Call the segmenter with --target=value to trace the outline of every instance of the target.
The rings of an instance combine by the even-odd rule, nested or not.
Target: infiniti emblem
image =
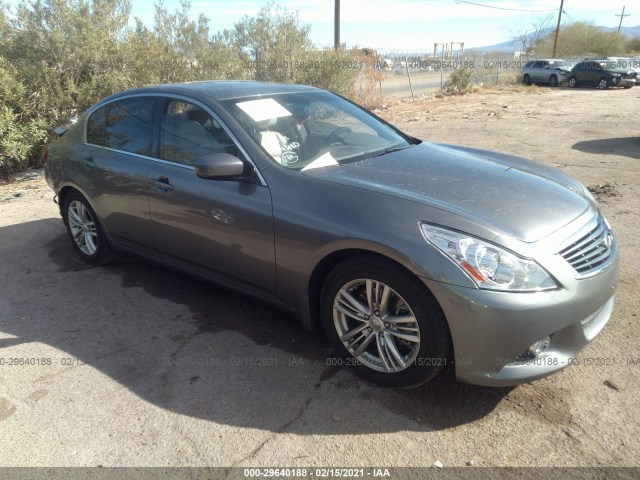
[[[603,244],[606,249],[611,249],[612,247],[613,242],[613,238],[611,234],[609,233],[607,233],[604,239]]]

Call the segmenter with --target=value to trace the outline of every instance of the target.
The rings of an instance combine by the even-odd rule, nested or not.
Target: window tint
[[[108,110],[108,105],[102,107],[94,112],[89,118],[87,124],[87,143],[98,145],[103,145],[103,139]]]
[[[534,69],[535,68],[542,68],[543,64],[543,62],[539,61],[538,61],[533,64]]]
[[[154,98],[150,97],[143,97],[139,98],[133,98],[116,101],[110,104],[104,134],[103,145],[110,148],[122,150],[133,153],[148,155],[152,128],[152,113]]]
[[[215,153],[229,153],[239,157],[239,152],[234,142],[216,120],[204,110],[197,106],[183,101],[175,100],[168,100],[162,115],[160,134],[160,158],[188,165],[194,165],[197,159]]]

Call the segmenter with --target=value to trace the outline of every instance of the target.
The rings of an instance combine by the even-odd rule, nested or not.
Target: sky
[[[532,29],[530,25],[549,15],[553,27],[557,19],[560,0],[439,0],[341,0],[341,40],[349,47],[367,47],[379,49],[433,50],[433,43],[464,42],[465,49],[499,43],[510,39],[513,34]],[[562,24],[567,24],[573,21],[590,21],[602,26],[617,27],[624,4],[628,6],[622,26],[640,25],[640,8],[634,9],[634,4],[640,7],[636,0],[564,0]],[[298,14],[301,23],[311,25],[311,40],[319,47],[333,45],[334,0],[276,0],[276,4]],[[212,33],[230,27],[244,15],[255,16],[268,0],[191,0],[190,14],[195,18],[202,13],[209,18]],[[147,25],[152,25],[154,15],[153,0],[132,0],[132,15],[139,18]],[[180,0],[164,0],[165,7],[171,12],[180,8]],[[8,4],[16,4],[18,0],[9,0]]]
[[[346,42],[348,47],[356,46],[383,49],[401,49],[432,50],[434,42],[465,42],[465,48],[489,45],[508,40],[512,34],[526,30],[531,24],[547,16],[553,17],[551,23],[555,26],[560,4],[560,0],[472,0],[485,6],[472,5],[458,0],[341,0],[341,41]],[[592,21],[597,25],[617,27],[620,18],[614,15],[622,13],[623,4],[627,6],[623,26],[640,25],[640,8],[633,10],[633,5],[639,3],[629,0],[564,0],[562,24],[583,20]],[[276,4],[289,10],[298,12],[301,23],[311,25],[311,39],[319,46],[329,46],[333,44],[334,0],[277,0]],[[190,10],[194,17],[202,13],[211,19],[212,32],[228,28],[244,15],[255,16],[268,0],[192,0]],[[153,3],[133,0],[133,14],[149,25],[153,18]],[[179,7],[180,0],[164,0],[165,6],[171,11]]]

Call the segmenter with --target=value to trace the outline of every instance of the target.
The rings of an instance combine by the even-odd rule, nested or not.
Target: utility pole
[[[623,6],[622,13],[623,14],[617,15],[619,14],[614,15],[620,17],[619,28],[618,26],[617,34],[619,37],[622,21],[625,17],[631,16],[628,14],[625,15],[625,6]]]
[[[563,11],[563,4],[564,0],[561,0],[561,2],[558,17],[557,25],[555,33],[553,51],[552,57],[555,58],[556,56],[556,51],[557,43],[559,32],[561,20],[561,16]]]
[[[334,27],[334,48],[337,52],[340,48],[340,0],[335,0]]]

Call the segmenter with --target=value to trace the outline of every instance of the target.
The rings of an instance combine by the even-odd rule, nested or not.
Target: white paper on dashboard
[[[303,171],[315,168],[320,168],[330,166],[334,166],[339,164],[336,159],[332,156],[330,152],[327,152],[302,169],[301,171]]]
[[[257,122],[273,118],[283,117],[293,115],[288,110],[273,99],[268,98],[237,103],[237,106],[250,116],[253,120]]]

